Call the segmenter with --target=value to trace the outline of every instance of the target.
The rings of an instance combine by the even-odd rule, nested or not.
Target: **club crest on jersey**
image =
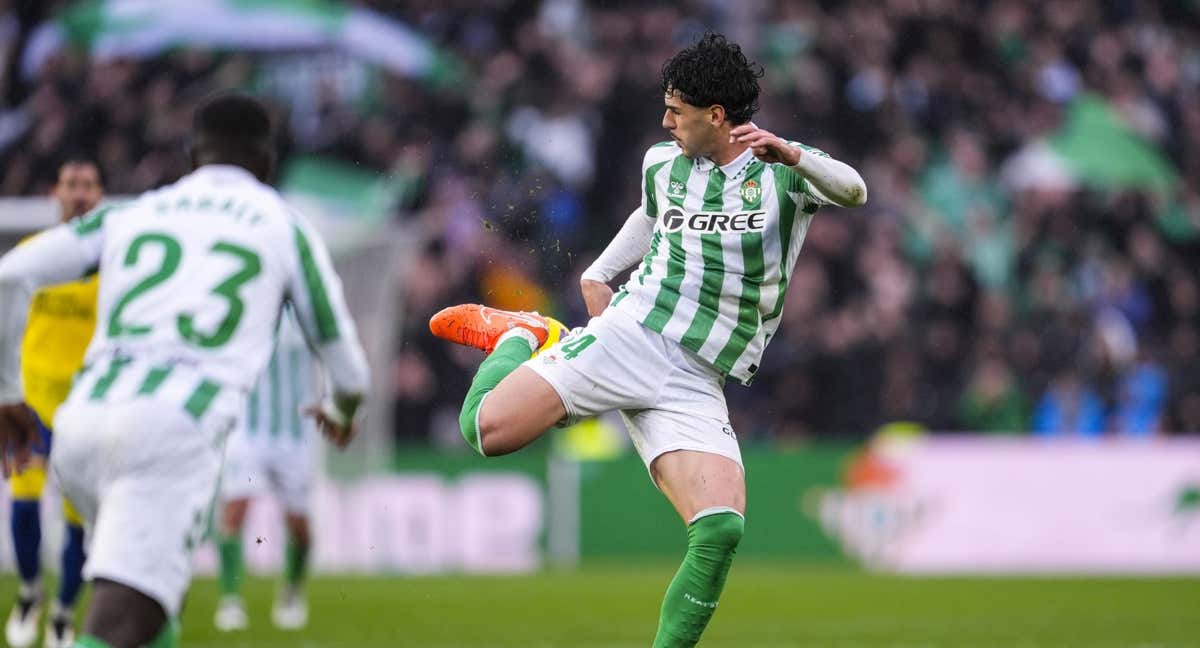
[[[759,201],[762,192],[761,187],[757,181],[752,179],[749,179],[742,183],[741,190],[741,195],[744,201],[748,203],[756,203]]]
[[[731,233],[762,232],[765,228],[765,210],[734,213],[712,212],[699,212],[688,214],[677,208],[672,208],[663,213],[663,227],[668,232],[676,232],[686,229],[690,231],[705,233]]]

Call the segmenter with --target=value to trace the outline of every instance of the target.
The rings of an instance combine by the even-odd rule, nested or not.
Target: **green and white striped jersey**
[[[240,167],[211,165],[200,168],[173,184],[144,194],[127,203],[102,207],[78,219],[46,231],[3,257],[0,266],[0,303],[20,303],[35,287],[76,279],[98,269],[102,273],[98,291],[97,326],[85,358],[85,369],[73,385],[70,398],[105,399],[148,396],[183,388],[181,381],[191,383],[181,405],[198,420],[221,393],[246,394],[269,359],[282,307],[289,303],[321,360],[334,393],[361,395],[369,383],[366,359],[327,250],[315,231],[277,192]],[[0,340],[16,339],[24,325],[24,310],[11,317],[0,307]],[[0,395],[13,390],[7,387],[18,374],[15,357],[0,350]]]
[[[651,146],[644,157],[642,207],[647,217],[657,219],[649,251],[614,299],[613,305],[634,316],[646,326],[694,352],[725,375],[747,385],[759,367],[765,346],[778,326],[788,281],[813,215],[827,200],[789,166],[760,162],[749,149],[722,168],[705,158],[687,158],[673,141]],[[795,143],[811,155],[828,156],[821,151]]]
[[[250,444],[264,446],[287,445],[305,445],[316,436],[316,426],[311,417],[301,415],[302,408],[316,403],[319,395],[316,388],[314,359],[296,322],[292,310],[288,308],[281,319],[273,354],[250,394],[245,425],[243,431]]]

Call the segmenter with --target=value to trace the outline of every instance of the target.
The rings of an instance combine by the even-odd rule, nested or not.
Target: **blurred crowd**
[[[733,424],[745,442],[863,436],[890,422],[914,423],[931,430],[1058,435],[1150,435],[1200,431],[1200,104],[1200,5],[1162,1],[958,0],[667,2],[548,0],[361,2],[416,28],[454,61],[454,75],[433,80],[362,74],[335,58],[299,92],[293,83],[264,83],[261,56],[182,50],[147,60],[93,61],[70,51],[53,57],[34,79],[22,83],[9,64],[0,129],[0,196],[43,193],[64,150],[90,151],[104,168],[111,193],[134,193],[171,181],[186,172],[185,137],[194,104],[214,89],[236,87],[273,92],[289,134],[285,152],[338,159],[405,184],[393,217],[421,235],[420,251],[397,261],[404,307],[390,383],[398,439],[454,443],[457,410],[480,355],[432,340],[426,329],[429,314],[463,300],[552,313],[571,324],[585,322],[577,278],[637,204],[641,154],[663,136],[659,66],[707,28],[725,32],[766,68],[758,125],[826,151],[861,170],[871,193],[866,208],[822,210],[814,220],[791,282],[783,323],[751,388],[727,388]],[[1079,100],[1100,97],[1123,125],[1167,161],[1168,179],[1157,185],[1096,181],[1067,172],[1045,150]],[[0,32],[21,22],[11,9]]]

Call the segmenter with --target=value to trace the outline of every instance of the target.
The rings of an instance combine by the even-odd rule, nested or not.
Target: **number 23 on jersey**
[[[245,305],[239,293],[241,287],[260,275],[262,268],[261,260],[258,254],[241,246],[225,241],[217,241],[207,250],[206,254],[227,256],[238,262],[238,268],[210,289],[210,293],[224,299],[227,304],[227,312],[213,331],[202,331],[197,328],[194,314],[187,312],[178,313],[175,319],[178,332],[184,340],[204,348],[215,348],[226,344],[234,334],[245,310]],[[140,280],[118,299],[108,320],[107,331],[110,338],[147,335],[153,328],[149,325],[133,323],[123,319],[123,313],[130,304],[170,279],[179,268],[184,249],[176,238],[162,233],[143,233],[133,239],[123,259],[124,267],[136,266],[144,249],[158,247],[162,253],[162,259],[157,269]]]

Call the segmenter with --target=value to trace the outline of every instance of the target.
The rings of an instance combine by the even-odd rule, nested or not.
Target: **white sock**
[[[518,337],[528,342],[530,346],[531,353],[536,350],[540,346],[536,336],[530,331],[522,327],[517,326],[503,333],[497,341],[496,346],[497,348],[507,340],[514,337]]]
[[[40,580],[26,582],[22,581],[19,586],[19,597],[27,599],[40,597],[41,593],[41,585]]]

